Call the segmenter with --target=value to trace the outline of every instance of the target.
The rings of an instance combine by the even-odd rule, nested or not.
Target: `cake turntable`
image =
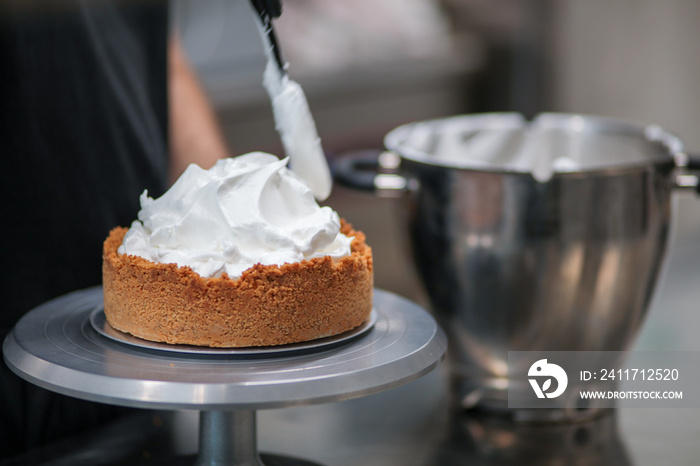
[[[419,306],[387,291],[375,290],[372,318],[369,324],[351,334],[290,348],[233,351],[225,350],[189,351],[186,347],[173,351],[126,341],[106,335],[100,319],[102,304],[102,288],[94,287],[57,298],[34,309],[22,318],[5,340],[3,349],[6,362],[15,373],[38,386],[70,396],[108,404],[150,409],[192,409],[200,411],[200,446],[196,466],[262,466],[256,439],[256,410],[340,401],[363,396],[392,388],[422,376],[437,366],[444,357],[447,345],[446,337],[433,318]],[[267,465],[314,465],[310,462],[278,456],[267,456]]]

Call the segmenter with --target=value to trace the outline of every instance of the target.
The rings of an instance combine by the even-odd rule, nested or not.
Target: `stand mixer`
[[[401,188],[416,267],[428,292],[434,313],[450,337],[449,357],[456,401],[463,408],[479,407],[508,412],[508,351],[624,351],[629,349],[642,324],[663,266],[673,213],[671,200],[674,190],[698,184],[684,182],[687,159],[681,140],[655,125],[642,125],[610,118],[568,114],[543,114],[530,123],[518,114],[498,113],[457,116],[403,125],[386,134],[385,147],[400,160],[400,170],[392,170],[407,181],[395,184]],[[336,180],[361,190],[378,190],[368,166],[377,164],[376,153],[338,163]],[[575,401],[559,410],[536,410],[524,416],[556,420],[573,420],[592,416],[596,409],[579,409]],[[564,162],[542,171],[548,176],[537,177],[538,157]],[[526,374],[529,367],[509,368]],[[516,417],[526,414],[509,412]]]

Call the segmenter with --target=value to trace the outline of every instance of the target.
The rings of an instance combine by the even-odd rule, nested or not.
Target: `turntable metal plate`
[[[375,323],[364,334],[343,344],[315,350],[288,354],[220,355],[156,351],[122,343],[102,335],[93,328],[89,318],[102,304],[102,288],[96,287],[75,292],[45,303],[24,316],[6,339],[3,346],[5,359],[11,369],[24,378],[42,387],[71,396],[116,405],[170,409],[263,409],[343,400],[378,392],[417,378],[434,368],[444,357],[447,345],[445,335],[428,313],[416,304],[384,290],[375,290]]]

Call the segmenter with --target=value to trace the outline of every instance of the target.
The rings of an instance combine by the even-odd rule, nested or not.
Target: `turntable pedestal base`
[[[91,317],[102,307],[102,288],[98,287],[72,293],[43,304],[24,316],[5,340],[3,348],[6,363],[18,375],[44,388],[70,396],[115,405],[156,409],[195,409],[200,411],[200,450],[196,466],[314,466],[310,462],[272,455],[258,455],[256,438],[256,410],[341,401],[387,390],[422,376],[437,366],[444,357],[447,345],[445,335],[428,313],[414,303],[382,290],[375,290],[376,322],[367,332],[340,345],[302,347],[299,351],[261,352],[246,354],[213,351],[206,354],[162,350],[125,343],[107,337],[95,329]]]

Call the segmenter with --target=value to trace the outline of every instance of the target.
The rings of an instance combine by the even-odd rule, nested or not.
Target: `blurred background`
[[[700,38],[700,2],[690,0],[288,0],[274,26],[291,75],[305,90],[325,149],[331,157],[357,150],[381,148],[384,134],[403,123],[458,114],[497,111],[518,111],[530,117],[543,110],[619,117],[641,123],[654,123],[681,136],[689,152],[700,152],[700,55],[696,51]],[[175,20],[186,48],[214,104],[234,154],[258,150],[282,154],[269,101],[261,83],[265,61],[256,22],[247,0],[177,0]],[[700,350],[698,306],[700,295],[700,197],[680,192],[675,198],[676,215],[666,269],[636,349],[653,350]],[[376,285],[428,305],[415,272],[403,233],[401,203],[395,199],[382,199],[336,186],[328,204],[366,233],[375,255]],[[666,464],[668,449],[673,445],[676,461],[667,464],[696,464],[700,449],[696,442],[698,410],[632,410],[621,413],[619,420],[625,443],[636,465]],[[664,435],[657,435],[656,421]]]
[[[700,4],[691,0],[589,0],[343,0],[285,0],[282,17],[274,22],[292,77],[302,85],[310,101],[326,150],[333,152],[381,144],[382,136],[399,123],[457,113],[514,110],[530,115],[543,110],[602,114],[655,123],[679,133],[691,148],[700,146],[696,123],[700,114],[700,93],[696,92],[700,76],[700,58],[695,50],[700,34],[695,22],[700,15]],[[176,21],[189,53],[221,115],[230,143],[238,153],[264,148],[279,150],[268,102],[260,83],[264,60],[262,48],[247,0],[176,0]]]

